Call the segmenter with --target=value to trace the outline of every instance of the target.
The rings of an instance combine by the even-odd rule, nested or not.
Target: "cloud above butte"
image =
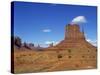
[[[80,24],[88,22],[87,21],[85,17],[86,16],[78,16],[74,18],[71,22],[71,24]]]

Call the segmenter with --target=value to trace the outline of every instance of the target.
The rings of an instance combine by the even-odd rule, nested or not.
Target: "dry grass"
[[[16,73],[20,73],[35,72],[42,72],[55,71],[59,71],[70,70],[85,69],[92,68],[96,68],[96,60],[93,59],[89,60],[87,59],[83,60],[85,59],[80,59],[80,57],[78,58],[79,57],[72,58],[68,58],[68,55],[66,51],[65,52],[61,51],[60,53],[62,54],[62,58],[58,58],[57,56],[59,55],[55,52],[57,51],[42,51],[26,50],[15,50],[14,53],[14,72]],[[88,63],[85,62],[89,61],[88,62]]]

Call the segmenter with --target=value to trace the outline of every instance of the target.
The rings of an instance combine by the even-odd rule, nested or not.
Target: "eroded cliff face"
[[[58,49],[56,50],[60,49],[62,50],[66,49],[70,49],[68,48],[72,49],[74,48],[79,49],[83,49],[81,48],[86,49],[87,48],[88,50],[88,48],[92,49],[96,49],[96,47],[95,47],[88,42],[86,41],[84,33],[84,30],[81,31],[79,25],[75,24],[71,25],[73,24],[68,24],[65,28],[65,36],[64,40],[63,40],[58,44],[55,46],[54,46],[47,48],[48,50],[52,49],[50,50],[54,49]]]

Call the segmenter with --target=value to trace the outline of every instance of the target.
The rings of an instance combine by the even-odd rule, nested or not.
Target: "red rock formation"
[[[88,48],[93,49],[97,49],[95,47],[90,44],[90,43],[86,41],[84,33],[84,31],[82,32],[81,33],[79,25],[75,24],[71,25],[72,24],[68,24],[65,28],[65,36],[64,40],[63,40],[58,44],[55,46],[47,48],[46,50],[62,50],[69,49],[78,48],[79,49],[86,48],[84,49]]]
[[[65,29],[65,36],[64,40],[63,40],[58,44],[55,46],[46,48],[45,50],[48,52],[56,52],[56,57],[52,53],[48,55],[48,57],[58,58],[59,62],[57,63],[60,63],[55,65],[57,66],[48,70],[49,72],[49,70],[52,71],[61,70],[61,67],[64,71],[64,68],[69,69],[81,69],[96,68],[97,66],[97,48],[92,45],[88,42],[86,40],[84,35],[84,31],[82,32],[81,33],[79,25],[73,24],[74,25],[68,24]],[[51,58],[50,60],[52,60]]]

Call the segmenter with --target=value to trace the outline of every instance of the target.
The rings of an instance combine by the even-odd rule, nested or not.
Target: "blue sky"
[[[73,20],[73,18],[77,17],[78,16],[83,16],[85,17],[87,22],[82,24],[80,24],[80,27],[84,26],[84,30],[86,35],[87,40],[92,41],[92,42],[97,40],[97,9],[95,6],[84,6],[68,5],[58,4],[54,4],[46,3],[48,4],[40,3],[23,2],[14,2],[14,35],[17,36],[21,37],[23,42],[24,41],[29,43],[31,42],[37,45],[38,44],[40,44],[42,46],[46,46],[46,44],[52,42],[56,43],[64,39],[65,26]]]

